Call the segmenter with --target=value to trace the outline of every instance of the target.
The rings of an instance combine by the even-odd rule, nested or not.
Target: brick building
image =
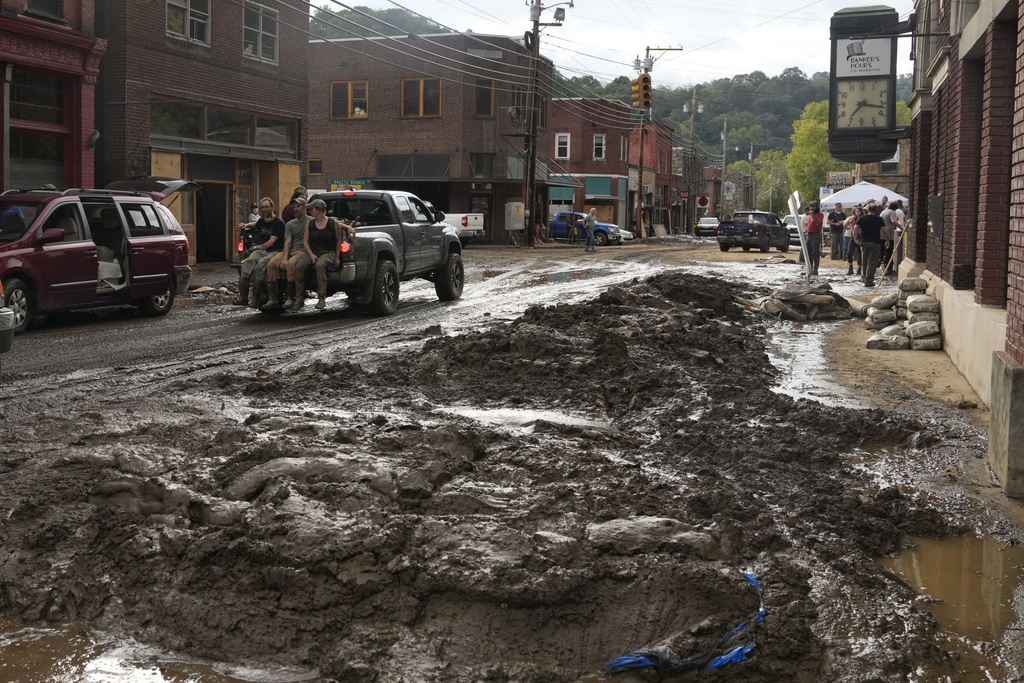
[[[642,188],[645,230],[650,225],[662,233],[671,231],[671,194],[673,167],[673,130],[664,125],[656,122],[647,121],[643,127],[644,137]],[[630,227],[635,230],[636,184],[635,168],[639,165],[640,145],[640,131],[636,130],[630,136],[630,163],[634,167],[631,177],[633,181],[630,186]]]
[[[93,185],[93,115],[96,80],[107,43],[95,37],[93,0],[1,0],[0,5],[0,59],[4,74],[2,150],[2,188],[37,188],[49,183],[58,187],[89,187]]]
[[[331,188],[369,183],[376,188],[409,190],[446,212],[483,212],[489,241],[505,241],[506,216],[523,198],[524,143],[529,129],[530,56],[519,40],[499,36],[440,34],[410,39],[406,37],[315,40],[310,42],[310,106],[309,157],[305,175],[308,187]],[[541,57],[537,186],[542,194],[549,175],[548,92],[554,70],[551,62]]]
[[[1020,39],[1024,25],[1024,7],[1016,0],[983,0],[979,2],[920,0],[915,3],[918,31],[931,35],[916,39],[914,89],[911,100],[912,130],[908,258],[901,264],[900,275],[919,274],[930,281],[930,290],[941,302],[945,351],[991,409],[989,463],[1009,495],[1024,496],[1024,336],[1024,76],[1024,44]]]
[[[597,209],[597,220],[625,227],[633,211],[628,203],[630,171],[629,151],[631,134],[639,122],[634,110],[628,105],[621,102],[596,98],[557,98],[552,101],[551,116],[551,141],[555,162],[559,167],[554,175],[556,179],[565,183],[563,187],[552,187],[549,192],[549,214],[563,210],[589,211],[592,207]]]
[[[190,238],[190,256],[200,261],[220,261],[238,258],[232,246],[237,240],[236,223],[248,216],[250,203],[262,196],[274,198],[280,209],[300,182],[300,166],[307,119],[307,64],[309,4],[300,0],[222,1],[206,0],[105,0],[97,3],[96,32],[109,42],[99,82],[100,93],[96,118],[101,135],[97,148],[97,183],[104,184],[129,176],[146,174],[190,178],[203,186],[203,192],[184,194],[172,204]]]
[[[910,140],[905,139],[899,141],[896,154],[891,158],[880,162],[856,164],[856,172],[857,182],[869,182],[887,188],[900,195],[906,197],[910,197],[910,176],[911,160],[910,149],[911,145]],[[837,186],[836,191],[845,188]]]

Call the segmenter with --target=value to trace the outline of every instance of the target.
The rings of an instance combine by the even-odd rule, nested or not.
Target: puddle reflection
[[[1009,627],[1020,619],[1013,605],[1015,593],[1024,575],[1024,550],[1016,547],[1006,547],[993,540],[970,537],[943,540],[913,539],[918,546],[895,557],[881,558],[882,565],[900,573],[920,592],[940,601],[926,606],[936,618],[941,628],[972,639],[993,642],[1001,640]]]

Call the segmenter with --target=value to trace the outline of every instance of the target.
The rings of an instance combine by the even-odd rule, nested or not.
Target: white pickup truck
[[[482,213],[445,213],[442,222],[452,226],[456,228],[459,238],[463,245],[467,244],[472,241],[483,239],[484,235],[484,217]],[[424,202],[433,213],[437,211],[430,202]]]

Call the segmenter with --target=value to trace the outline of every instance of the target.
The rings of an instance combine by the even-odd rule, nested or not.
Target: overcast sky
[[[564,6],[567,16],[562,26],[542,28],[541,51],[567,76],[590,74],[605,83],[620,75],[634,77],[633,60],[638,55],[642,58],[647,47],[684,48],[682,52],[654,52],[653,85],[685,86],[758,70],[772,77],[795,65],[807,75],[829,71],[829,27],[832,14],[841,9],[869,4],[840,0],[781,0],[771,3],[729,1],[645,0],[574,0],[574,7],[551,0],[544,7]],[[455,29],[480,33],[519,36],[531,27],[527,0],[395,0],[399,4]],[[898,40],[898,73],[910,73],[910,38]],[[386,0],[361,0],[343,4],[385,9],[397,6]],[[913,9],[912,0],[888,3],[904,20]],[[314,0],[314,4],[340,10],[345,7],[333,0]],[[553,8],[542,13],[544,23],[552,21]]]

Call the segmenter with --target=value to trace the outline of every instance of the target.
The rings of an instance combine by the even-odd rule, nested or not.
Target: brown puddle
[[[917,546],[894,557],[880,558],[881,565],[900,573],[917,591],[935,600],[919,605],[934,615],[939,626],[950,638],[949,647],[960,652],[958,666],[964,682],[1002,680],[1005,674],[999,653],[1003,646],[1017,640],[1021,617],[1014,603],[1024,575],[1024,549],[1003,545],[990,538],[960,537],[942,540],[913,538]],[[978,647],[983,643],[991,647]]]

